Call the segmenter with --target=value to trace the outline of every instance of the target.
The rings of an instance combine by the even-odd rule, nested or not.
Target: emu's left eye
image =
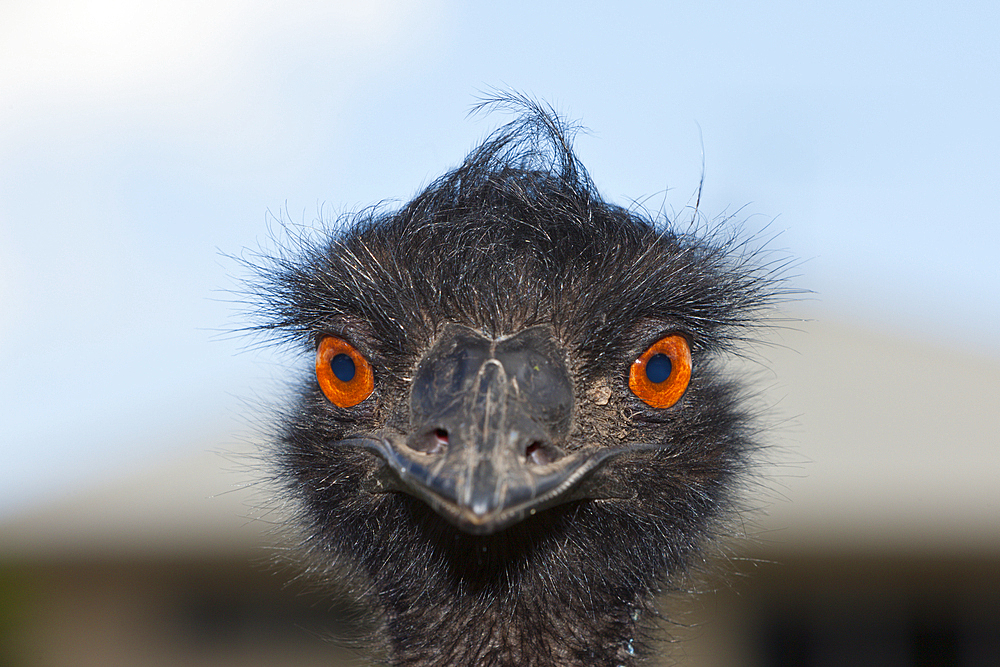
[[[669,335],[662,338],[645,351],[630,367],[629,386],[633,393],[650,406],[656,408],[666,408],[675,404],[684,393],[690,381],[692,360],[689,344],[682,335]]]
[[[374,386],[372,368],[365,358],[350,344],[339,338],[329,336],[323,338],[318,347],[315,366],[318,382],[325,396],[338,407],[349,408],[362,402],[373,392]]]

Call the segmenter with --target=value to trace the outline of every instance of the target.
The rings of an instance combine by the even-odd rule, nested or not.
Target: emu
[[[394,666],[634,666],[650,655],[659,617],[655,598],[677,584],[731,515],[760,444],[742,383],[724,374],[725,358],[744,342],[782,292],[779,274],[733,234],[697,224],[681,231],[671,221],[604,201],[571,148],[573,128],[547,107],[521,97],[496,102],[517,109],[517,118],[488,137],[458,167],[437,179],[398,210],[372,209],[346,216],[320,240],[305,240],[256,266],[257,327],[303,350],[315,363],[301,380],[295,403],[282,414],[274,450],[276,476],[295,507],[311,567],[348,582],[375,619],[377,656]]]

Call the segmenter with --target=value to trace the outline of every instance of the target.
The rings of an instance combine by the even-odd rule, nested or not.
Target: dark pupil
[[[334,375],[342,382],[346,383],[352,380],[355,374],[355,364],[349,355],[341,353],[333,357],[330,363]]]
[[[672,365],[669,358],[666,354],[660,353],[654,355],[647,361],[646,368],[647,378],[653,383],[660,383],[668,379],[672,369]]]

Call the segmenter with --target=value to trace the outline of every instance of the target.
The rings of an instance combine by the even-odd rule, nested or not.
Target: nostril
[[[545,465],[552,462],[554,458],[545,446],[540,441],[533,441],[526,447],[525,454],[527,461],[539,465]]]
[[[447,430],[439,428],[425,434],[423,437],[416,439],[408,443],[411,448],[429,455],[438,454],[444,451],[448,444],[449,438]]]

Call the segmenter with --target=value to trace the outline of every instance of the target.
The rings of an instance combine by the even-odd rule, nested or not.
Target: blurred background
[[[784,307],[788,325],[768,332],[770,343],[747,350],[774,437],[742,536],[725,545],[718,577],[706,576],[700,596],[667,602],[678,644],[663,647],[670,660],[690,665],[1000,665],[1000,271],[995,260],[1000,249],[1000,9],[995,2],[803,2],[466,3],[431,0],[141,3],[122,0],[5,0],[0,3],[0,665],[348,665],[353,654],[326,640],[348,625],[350,610],[294,581],[294,567],[277,564],[289,543],[257,458],[270,404],[283,401],[286,382],[311,362],[230,333],[248,323],[237,294],[246,270],[230,256],[275,247],[276,220],[310,227],[376,201],[402,202],[451,166],[507,116],[466,116],[479,96],[497,86],[538,97],[589,129],[576,140],[577,151],[605,198],[688,221],[703,177],[700,212],[738,224],[796,262],[791,283],[813,293]]]

